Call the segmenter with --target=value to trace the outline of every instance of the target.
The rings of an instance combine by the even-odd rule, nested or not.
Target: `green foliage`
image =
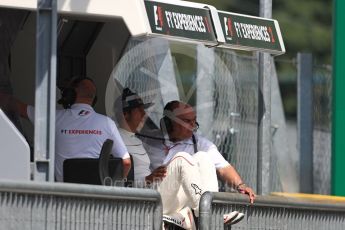
[[[332,22],[332,0],[306,0],[302,1],[292,0],[287,1],[281,0],[274,0],[273,17],[279,21],[283,36],[287,49],[287,56],[291,58],[296,56],[297,52],[311,52],[319,63],[325,63],[329,64],[331,62]]]

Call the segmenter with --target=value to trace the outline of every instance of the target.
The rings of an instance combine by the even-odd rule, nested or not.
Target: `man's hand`
[[[252,204],[253,204],[256,197],[255,193],[254,192],[251,188],[244,184],[241,184],[236,187],[238,188],[236,188],[239,193],[246,194],[249,196],[250,202]]]
[[[123,169],[123,178],[127,178],[129,172],[131,168],[132,167],[130,158],[124,158],[126,159],[122,159]]]
[[[256,196],[253,190],[249,187],[244,184],[241,178],[235,169],[230,165],[223,168],[217,169],[217,173],[220,178],[230,186],[234,188],[241,193],[244,194],[248,195],[250,200],[250,203],[253,203],[255,199]]]
[[[150,174],[150,175],[145,177],[146,182],[151,183],[155,181],[159,181],[163,180],[166,176],[167,174],[167,170],[166,166],[161,166],[157,168]]]

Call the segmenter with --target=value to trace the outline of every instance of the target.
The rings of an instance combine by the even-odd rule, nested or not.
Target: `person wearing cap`
[[[166,170],[165,167],[159,167],[155,171],[151,173],[150,166],[150,160],[146,151],[142,146],[141,140],[136,136],[136,132],[139,130],[145,119],[145,109],[149,108],[153,103],[148,103],[144,104],[142,99],[135,93],[130,90],[129,88],[125,88],[122,93],[122,95],[115,102],[115,110],[116,118],[118,122],[119,126],[119,132],[129,152],[133,159],[134,174],[134,178],[133,187],[146,187],[146,183],[152,183],[154,176],[156,179],[165,177]]]
[[[180,153],[176,155],[168,162],[159,166],[151,172],[150,169],[150,160],[141,140],[137,137],[144,137],[137,133],[145,120],[145,109],[152,105],[151,103],[145,104],[140,97],[129,89],[125,88],[122,93],[122,96],[117,99],[115,103],[115,112],[119,125],[119,131],[129,151],[133,158],[134,168],[134,176],[135,180],[134,185],[138,187],[151,186],[157,189],[161,194],[163,206],[163,218],[166,222],[170,222],[186,229],[191,229],[195,228],[194,219],[189,216],[193,216],[192,211],[198,216],[199,203],[201,195],[206,191],[218,191],[216,172],[210,160],[205,153],[199,153],[192,157],[189,153]],[[240,214],[236,211],[228,215],[229,220],[233,220]],[[201,178],[208,182],[207,185],[203,184]],[[119,107],[122,107],[122,113],[119,113]]]
[[[146,151],[143,147],[142,142],[136,135],[140,130],[145,120],[146,115],[145,110],[146,109],[153,105],[153,103],[143,103],[143,101],[136,93],[132,92],[129,88],[125,88],[122,93],[122,94],[115,102],[114,106],[116,118],[119,128],[119,132],[129,152],[133,159],[134,175],[134,186],[143,188],[150,184],[155,180],[162,180],[166,175],[166,167],[158,167],[152,173],[150,167],[150,160]]]
[[[92,106],[94,104],[96,95],[96,87],[93,81],[88,78],[78,78],[71,81],[68,88],[69,92],[65,91],[62,95],[62,99],[58,100],[63,104],[66,109],[60,109],[56,110],[55,143],[55,177],[57,181],[63,182],[63,163],[65,159],[76,158],[98,158],[103,144],[107,138],[115,141],[111,152],[114,157],[122,158],[123,166],[123,177],[127,176],[131,166],[130,156],[114,122],[111,118],[95,112]],[[34,123],[34,107],[12,98],[15,108],[22,117],[27,118]]]

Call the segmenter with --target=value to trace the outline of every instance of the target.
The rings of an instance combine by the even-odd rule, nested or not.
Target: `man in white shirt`
[[[248,195],[251,203],[253,203],[255,198],[255,194],[253,190],[244,183],[234,167],[231,166],[223,157],[214,144],[210,141],[194,133],[195,129],[198,125],[196,121],[196,114],[193,108],[189,105],[179,101],[171,101],[165,106],[163,117],[161,120],[161,130],[168,135],[168,140],[163,142],[152,139],[148,140],[149,139],[144,140],[144,146],[149,153],[150,160],[154,168],[160,165],[169,163],[175,156],[181,152],[186,152],[193,155],[201,151],[206,152],[213,163],[219,177],[230,186],[234,188],[241,193]]]
[[[110,139],[114,141],[112,152],[113,157],[123,158],[123,176],[126,177],[131,166],[130,157],[113,120],[103,115],[96,113],[92,107],[95,101],[96,93],[96,87],[93,81],[88,78],[77,78],[72,81],[62,94],[62,99],[58,101],[63,104],[65,109],[60,110],[56,110],[55,153],[55,177],[57,181],[63,182],[63,163],[65,159],[76,158],[98,158],[103,144],[106,139]],[[15,103],[21,116],[27,118],[34,123],[34,107],[16,100]]]

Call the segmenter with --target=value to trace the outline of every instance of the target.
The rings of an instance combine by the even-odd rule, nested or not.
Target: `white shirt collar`
[[[72,109],[88,109],[94,111],[94,110],[91,105],[83,103],[76,103],[72,105],[71,108]]]

